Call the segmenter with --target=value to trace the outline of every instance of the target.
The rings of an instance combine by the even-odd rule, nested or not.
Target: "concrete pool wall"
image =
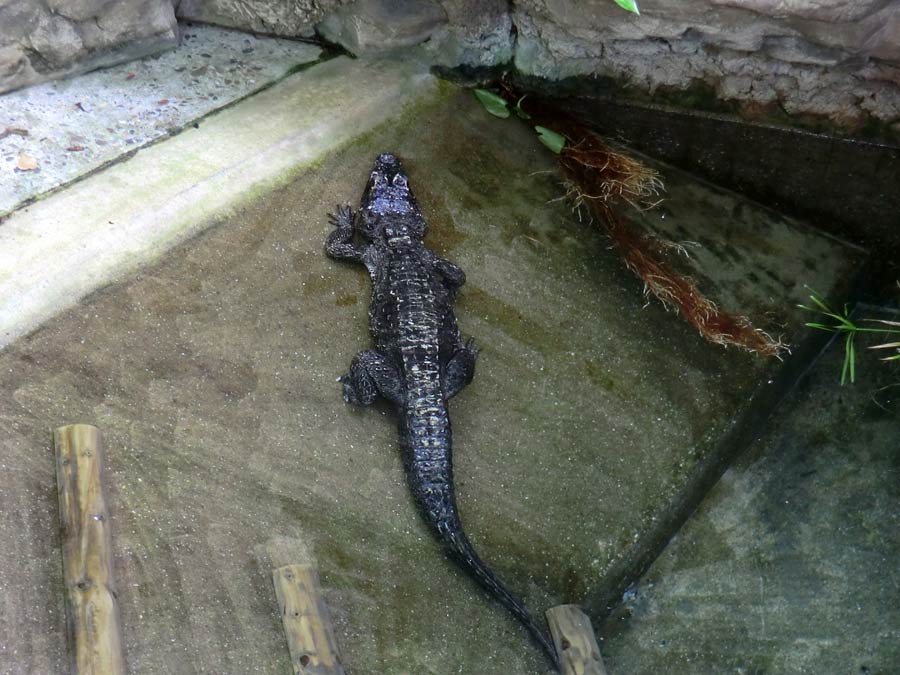
[[[656,303],[646,306],[639,282],[626,271],[600,231],[579,219],[565,201],[553,158],[524,124],[488,117],[467,90],[437,80],[416,60],[337,58],[299,72],[179,133],[11,214],[3,223],[5,349],[0,354],[5,423],[3,502],[16,517],[1,524],[5,612],[0,623],[2,668],[15,672],[58,672],[65,660],[50,429],[74,421],[97,424],[106,433],[121,609],[128,661],[134,672],[285,672],[288,660],[268,571],[292,556],[318,565],[348,666],[354,672],[542,672],[543,660],[516,624],[453,568],[430,538],[408,498],[388,409],[352,410],[343,403],[335,379],[367,341],[368,280],[360,270],[333,262],[322,254],[328,213],[337,203],[356,203],[375,154],[388,149],[401,154],[431,226],[429,244],[465,268],[469,279],[457,302],[461,326],[483,349],[477,379],[453,405],[460,507],[467,527],[485,558],[537,612],[564,601],[582,604],[597,618],[656,555],[734,453],[789,386],[780,364],[710,345]],[[866,256],[861,250],[662,164],[669,196],[661,208],[629,217],[660,235],[701,244],[683,264],[733,310],[754,315],[769,330],[802,343],[804,283],[824,294],[844,292]]]

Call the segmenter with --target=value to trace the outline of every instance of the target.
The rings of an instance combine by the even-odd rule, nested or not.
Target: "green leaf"
[[[823,313],[831,313],[830,309],[816,294],[812,294],[809,297],[820,309]]]
[[[854,335],[852,332],[848,336],[848,345],[850,352],[850,379],[851,383],[855,383],[855,344],[853,339]]]
[[[879,323],[890,327],[885,328],[877,327],[865,327],[855,324],[850,318],[850,305],[844,305],[842,314],[835,312],[825,303],[823,299],[814,293],[809,296],[815,306],[797,305],[802,309],[826,316],[837,321],[833,326],[819,322],[807,322],[803,325],[808,327],[838,333],[844,335],[844,358],[841,374],[841,385],[845,384],[848,379],[851,383],[855,383],[856,365],[856,351],[855,338],[858,333],[874,333],[884,335],[900,333],[894,326],[900,326],[900,322],[881,319],[864,318],[863,321]],[[887,342],[879,345],[870,346],[869,349],[900,349],[900,342]],[[900,361],[900,353],[880,359],[884,361]]]
[[[510,114],[507,103],[502,97],[495,93],[484,89],[474,89],[474,94],[488,113],[500,118],[508,118]]]
[[[521,97],[517,102],[515,108],[516,115],[521,119],[526,120],[531,119],[531,115],[525,112],[521,105],[527,94]]]
[[[559,154],[565,145],[565,137],[560,134],[545,127],[538,125],[534,127],[539,136],[539,140],[552,151],[557,154]]]
[[[869,345],[869,349],[875,349],[896,348],[900,349],[900,342],[893,342],[891,343],[887,343],[870,346]]]
[[[626,10],[634,13],[638,15],[640,14],[637,4],[636,0],[614,0],[619,6]]]
[[[883,357],[879,360],[886,361],[900,360],[900,342],[891,342],[887,343],[879,344],[877,345],[869,346],[869,349],[893,349],[898,351],[898,353],[891,356]]]
[[[845,384],[848,374],[851,384],[855,382],[855,364],[854,333],[847,333],[845,344],[845,356],[841,376],[841,386]]]
[[[863,319],[867,321],[875,322],[891,326],[896,326],[900,327],[900,322],[896,321],[892,321],[880,319]],[[881,329],[885,332],[900,332],[900,331],[893,331],[889,329]]]
[[[831,326],[831,330],[855,331],[860,330],[864,330],[855,325],[849,318],[849,314],[848,307],[845,307],[843,316],[831,310],[824,302],[824,301],[815,294],[812,294],[808,297],[815,303],[816,307],[811,307],[801,304],[797,306],[808,311],[817,312],[834,319],[841,325]]]

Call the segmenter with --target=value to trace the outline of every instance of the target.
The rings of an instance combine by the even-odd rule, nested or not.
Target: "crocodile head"
[[[389,240],[394,239],[421,238],[424,234],[424,223],[417,203],[409,187],[408,178],[402,167],[399,159],[391,153],[384,153],[378,156],[363,194],[361,205],[370,235],[376,236],[380,234]]]

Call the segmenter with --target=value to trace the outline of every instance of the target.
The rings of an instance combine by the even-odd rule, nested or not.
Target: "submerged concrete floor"
[[[541,673],[547,666],[518,626],[444,559],[412,507],[402,474],[393,421],[385,408],[354,410],[343,404],[335,378],[368,343],[366,321],[369,287],[364,271],[325,258],[326,210],[357,200],[376,153],[389,149],[402,154],[431,227],[430,244],[466,269],[469,280],[457,303],[463,334],[475,336],[482,351],[476,381],[453,402],[459,500],[466,528],[483,555],[537,613],[562,601],[580,603],[599,616],[625,576],[654,551],[698,479],[726,455],[730,436],[753,400],[764,397],[780,364],[709,345],[655,303],[645,307],[640,288],[598,231],[577,220],[564,202],[551,157],[524,125],[487,116],[470,95],[448,88],[429,105],[420,104],[299,174],[289,185],[237,208],[230,218],[123,282],[110,285],[6,348],[0,357],[3,472],[0,499],[11,516],[0,522],[0,580],[4,609],[0,616],[0,668],[5,672],[62,672],[66,658],[51,430],[75,421],[97,424],[106,432],[121,609],[130,668],[139,673],[282,673],[290,668],[268,573],[273,565],[304,558],[319,566],[348,668],[354,673]],[[692,264],[710,256],[701,280],[712,293],[791,339],[804,319],[794,307],[807,283],[825,295],[845,281],[859,264],[859,252],[733,196],[669,171],[668,210],[644,215],[682,237],[705,245]]]
[[[858,383],[842,387],[838,385],[843,349],[836,343],[773,425],[731,469],[601,629],[605,659],[611,673],[810,673],[895,674],[900,660],[900,385],[897,367],[876,361],[875,354],[861,350]]]

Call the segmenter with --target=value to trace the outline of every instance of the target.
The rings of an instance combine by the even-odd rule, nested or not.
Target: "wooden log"
[[[103,452],[100,432],[96,427],[82,424],[59,427],[55,432],[56,463],[60,510],[63,562],[70,661],[70,672],[74,675],[124,675],[125,671],[117,604],[115,595],[112,570],[113,566],[109,517],[102,483],[103,471]]]
[[[273,570],[273,580],[295,675],[345,675],[339,654],[330,615],[324,601],[317,572],[311,565],[290,564]]]
[[[578,606],[569,604],[550,608],[546,613],[552,637],[559,657],[563,675],[607,675],[606,671],[589,617]]]

